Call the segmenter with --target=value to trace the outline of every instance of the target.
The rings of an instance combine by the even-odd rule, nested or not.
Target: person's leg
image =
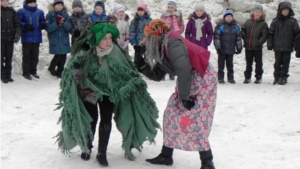
[[[207,151],[203,151],[199,152],[202,166],[201,167],[200,169],[215,169],[213,162],[213,157],[211,149]]]
[[[39,51],[40,43],[34,43],[33,45],[32,54],[30,68],[30,74],[34,76],[35,78],[39,78],[39,76],[37,74],[37,67],[39,60]]]
[[[30,80],[32,79],[30,75],[30,63],[32,55],[33,46],[32,43],[23,43],[22,46],[22,53],[23,55],[22,60],[22,64],[23,74],[22,74],[24,78]]]
[[[274,80],[275,78],[273,85],[274,83],[274,85],[278,83],[281,76],[281,64],[282,56],[282,52],[275,52],[275,60],[274,67],[274,71],[273,76],[274,74]]]
[[[252,71],[253,59],[253,52],[251,50],[247,50],[246,48],[245,56],[246,54],[245,58],[246,56],[246,69],[244,73],[245,79],[244,83],[246,83],[246,84],[251,82]]]
[[[256,50],[254,51],[255,63],[256,63],[255,68],[255,73],[256,81],[253,83],[260,84],[262,80],[263,68],[263,62],[262,53],[262,49],[260,50]]]
[[[280,79],[279,84],[284,85],[287,83],[287,80],[289,76],[288,71],[289,73],[289,68],[291,57],[291,52],[281,52],[283,53],[282,56],[282,72],[281,81]]]
[[[99,163],[103,166],[108,166],[108,163],[106,155],[107,149],[111,131],[112,125],[112,118],[114,107],[115,105],[111,102],[110,102],[108,97],[106,96],[104,96],[102,101],[101,101],[99,106],[100,108],[100,116],[99,135],[98,150],[97,159]]]
[[[8,83],[8,80],[6,76],[5,62],[7,55],[7,43],[5,42],[1,42],[1,81],[4,83]]]
[[[57,76],[57,74],[56,67],[60,60],[60,55],[59,54],[55,54],[53,58],[50,63],[48,70],[50,71],[51,75],[56,76]]]
[[[226,55],[226,60],[227,74],[227,78],[229,83],[234,84],[235,84],[234,75],[234,68],[233,59],[233,55]]]
[[[172,159],[174,149],[172,148],[166,147],[168,146],[163,145],[161,152],[158,156],[152,159],[146,159],[146,161],[152,164],[162,165],[166,165],[170,166],[173,165],[173,157]]]
[[[223,54],[219,54],[218,57],[218,77],[219,83],[222,82],[220,83],[224,83],[224,74],[225,60],[225,55]]]
[[[57,73],[57,75],[60,79],[62,72],[63,72],[66,61],[66,58],[67,54],[61,54],[60,57],[60,59],[57,66],[58,66]]]

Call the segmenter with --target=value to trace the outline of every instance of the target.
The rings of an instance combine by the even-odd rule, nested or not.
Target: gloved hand
[[[234,53],[236,54],[240,54],[241,52],[241,50],[238,50]]]
[[[47,26],[47,24],[45,23],[41,23],[40,27],[41,29],[45,29]]]
[[[182,100],[183,105],[186,109],[191,110],[191,107],[192,109],[195,105],[195,102],[196,98],[194,98],[190,97],[189,100]]]
[[[78,84],[83,77],[84,77],[84,73],[83,72],[81,68],[80,70],[80,65],[77,63],[75,63],[74,66],[75,70],[74,68],[72,73],[76,83]]]
[[[20,36],[16,35],[15,36],[13,40],[14,43],[18,43],[20,39]]]
[[[65,17],[60,16],[62,15],[57,15],[56,20],[57,24],[59,27],[64,26],[62,25],[66,22],[64,18]]]
[[[77,29],[74,31],[74,36],[77,37],[79,37],[81,32]]]
[[[35,29],[32,24],[25,24],[24,26],[25,30],[30,31],[34,31]]]
[[[138,45],[135,45],[133,46],[135,51],[138,52],[140,51],[142,47]]]
[[[223,53],[222,49],[217,49],[217,53],[219,54],[223,54]]]

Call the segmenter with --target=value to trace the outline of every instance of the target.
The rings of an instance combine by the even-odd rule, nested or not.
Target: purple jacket
[[[190,15],[189,20],[187,24],[185,34],[185,38],[194,43],[206,49],[207,49],[210,44],[211,44],[213,37],[213,29],[212,24],[210,20],[210,16],[206,13],[203,14],[200,18],[198,17],[197,16],[195,12],[194,13]],[[196,34],[197,30],[195,22],[196,19],[205,19],[207,20],[202,23],[204,24],[202,27],[202,36],[200,40],[200,41],[196,39]]]

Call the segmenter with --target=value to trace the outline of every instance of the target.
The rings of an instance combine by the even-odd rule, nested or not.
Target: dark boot
[[[251,79],[245,79],[243,83],[246,84],[247,84],[251,83]]]
[[[82,153],[81,155],[81,159],[82,159],[86,161],[90,159],[90,155],[92,151],[93,145],[92,144],[92,140],[89,140],[88,143],[87,148],[88,146],[89,152],[90,153]]]
[[[169,75],[169,79],[171,80],[175,80],[175,76],[171,75]]]
[[[225,84],[225,81],[223,80],[219,80],[218,83],[221,84]]]
[[[274,85],[278,84],[279,80],[278,76],[277,78],[274,79],[273,85]]]
[[[279,85],[283,85],[287,84],[287,77],[283,77],[279,79],[278,83]]]
[[[146,159],[146,161],[152,164],[164,165],[171,166],[173,163],[173,157],[172,159],[173,151],[175,149],[171,148],[168,147],[164,146],[163,146],[162,149],[161,153],[156,157],[152,159]]]
[[[211,149],[207,151],[205,151],[199,152],[202,166],[201,167],[200,169],[215,169],[213,162],[212,163],[213,157]]]
[[[227,81],[232,84],[236,84],[235,80],[232,79],[230,80]]]
[[[257,79],[253,82],[256,84],[260,84],[262,82],[262,78],[255,78]]]
[[[110,137],[111,129],[111,124],[100,124],[99,131],[99,138],[98,149],[98,153],[96,158],[100,165],[104,166],[108,166],[108,162],[106,156],[107,149],[108,143]]]

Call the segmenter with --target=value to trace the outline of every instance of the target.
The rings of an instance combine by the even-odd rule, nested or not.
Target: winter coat
[[[215,27],[214,36],[214,45],[217,50],[221,50],[222,52],[222,54],[228,54],[232,55],[233,54],[237,51],[242,51],[243,46],[242,45],[241,35],[239,26],[237,25],[235,21],[233,21],[230,23],[226,22],[222,19],[223,20],[217,21],[217,26]]]
[[[72,33],[71,31],[72,35],[72,45],[73,43],[76,39],[76,37],[74,37],[74,31],[77,30],[81,31],[81,30],[87,26],[87,25],[92,23],[90,16],[83,11],[80,13],[74,13],[74,11],[70,17],[70,18],[72,25],[73,29],[72,27]]]
[[[241,30],[241,34],[244,41],[244,47],[248,50],[259,50],[263,48],[263,44],[267,41],[268,37],[268,26],[266,22],[265,21],[265,14],[263,14],[261,19],[258,20],[254,19],[254,15],[252,14],[250,19],[247,20]]]
[[[46,31],[48,32],[49,46],[49,50],[50,54],[66,54],[70,52],[70,47],[69,34],[72,30],[72,26],[69,15],[67,13],[67,7],[66,9],[65,5],[63,10],[59,12],[55,12],[53,6],[53,4],[49,4],[49,12],[46,16],[46,20],[47,24]],[[59,27],[56,21],[57,15],[61,15],[65,20],[66,21],[62,27]]]
[[[109,21],[108,17],[106,13],[106,11],[102,11],[104,12],[100,15],[98,15],[94,10],[90,15],[89,13],[90,19],[91,17],[92,22],[96,22],[103,21],[108,22]]]
[[[117,39],[118,43],[123,49],[128,50],[128,45],[130,41],[129,30],[129,17],[126,13],[123,18],[119,18],[116,14],[112,15],[109,15],[109,20],[116,23],[116,25],[120,33],[120,38]]]
[[[170,13],[166,11],[161,15],[160,19],[161,18],[163,20],[170,26],[172,32],[173,31],[174,31],[180,34],[182,34],[184,31],[185,26],[184,21],[182,17],[182,13],[179,11],[175,11],[174,13]]]
[[[144,16],[140,17],[136,14],[135,18],[131,21],[129,30],[130,40],[131,45],[139,45],[139,44],[142,40],[144,37],[144,29],[147,24],[151,21],[152,21],[152,19],[149,14],[146,13]],[[137,24],[137,28],[135,30],[135,24]],[[138,21],[137,22],[137,23],[134,22]]]
[[[12,42],[14,39],[16,35],[20,37],[22,32],[21,31],[20,23],[19,20],[18,16],[16,12],[13,8],[9,7],[5,7],[1,6],[1,41],[4,42]]]
[[[296,46],[296,57],[299,58],[300,58],[300,36],[298,36]]]
[[[22,43],[42,43],[42,25],[46,25],[45,20],[44,12],[36,7],[29,7],[24,1],[23,6],[23,8],[18,10],[18,15],[20,22],[22,30]],[[35,28],[34,31],[29,31],[24,28],[24,27],[26,24],[30,24]]]
[[[189,20],[186,27],[185,34],[185,38],[189,40],[191,42],[203,47],[203,48],[207,49],[210,44],[211,44],[213,37],[213,31],[212,24],[210,20],[210,15],[209,15],[205,13],[199,18],[199,16],[198,18],[195,12],[194,13],[190,15]],[[201,29],[202,32],[202,36],[200,40],[198,40],[196,39],[197,31],[196,24],[195,20],[199,20],[197,19],[205,20]]]

